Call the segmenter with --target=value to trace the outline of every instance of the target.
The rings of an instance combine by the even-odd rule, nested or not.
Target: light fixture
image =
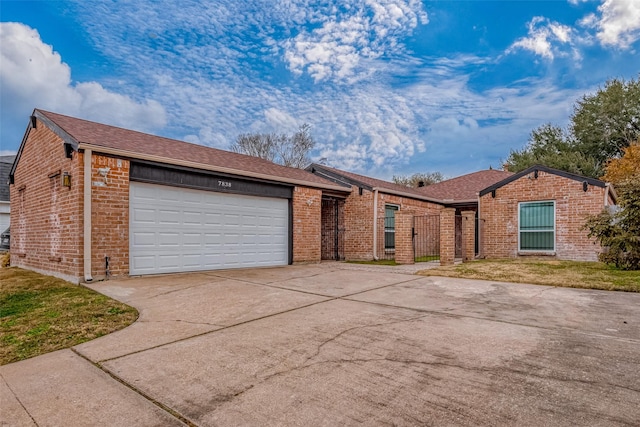
[[[64,172],[62,175],[62,186],[70,188],[71,186],[71,174],[70,176],[69,172]]]

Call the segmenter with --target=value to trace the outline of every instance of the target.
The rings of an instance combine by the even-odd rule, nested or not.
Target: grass
[[[137,319],[138,314],[135,309],[82,286],[72,284],[56,278],[17,268],[0,268],[0,365],[10,363],[53,351],[70,347],[126,327]]]
[[[440,276],[534,284],[565,287],[636,292],[640,292],[640,271],[623,271],[599,262],[583,262],[537,259],[510,259],[508,260],[483,260],[420,271],[418,274],[426,276]]]

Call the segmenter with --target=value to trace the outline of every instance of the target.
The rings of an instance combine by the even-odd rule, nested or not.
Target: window
[[[395,211],[399,211],[399,206],[395,205],[385,205],[385,216],[384,221],[385,239],[385,250],[390,251],[395,249]]]
[[[539,202],[523,202],[519,204],[519,251],[555,251],[555,201],[541,201]]]

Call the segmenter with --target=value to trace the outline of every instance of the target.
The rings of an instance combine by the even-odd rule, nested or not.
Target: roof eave
[[[383,187],[373,187],[372,190],[382,193],[390,194],[414,199],[419,200],[430,202],[442,205],[448,204],[445,201],[428,197],[410,193],[391,189]]]
[[[144,160],[171,165],[175,165],[216,172],[240,176],[279,182],[296,185],[329,190],[339,191],[347,193],[352,192],[351,188],[347,188],[342,186],[320,183],[298,179],[271,175],[206,164],[195,162],[139,153],[126,150],[117,149],[98,145],[80,142],[77,149],[89,149],[96,152],[124,157],[133,159]]]
[[[510,176],[480,191],[479,196],[481,197],[498,189],[505,185],[517,180],[537,170],[542,171],[560,176],[580,182],[586,181],[588,184],[604,188],[606,183],[600,180],[594,178],[586,177],[541,165],[534,165],[520,172]]]

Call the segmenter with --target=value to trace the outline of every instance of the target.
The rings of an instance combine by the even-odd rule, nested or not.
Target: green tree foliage
[[[410,176],[396,176],[394,175],[392,179],[394,183],[408,187],[417,188],[420,186],[420,181],[425,186],[440,182],[444,180],[444,176],[439,172],[432,172],[428,173],[415,173]]]
[[[623,153],[623,149],[640,138],[640,79],[627,82],[616,80],[610,80],[594,95],[585,96],[577,102],[571,121],[571,129],[576,141],[576,148],[597,161],[599,165],[604,166],[609,159],[620,157]]]
[[[293,135],[279,134],[240,134],[230,148],[232,151],[257,157],[287,166],[298,168],[303,168],[311,162],[307,154],[314,148],[315,142],[310,134],[311,125],[307,124],[303,124]]]
[[[590,217],[585,226],[589,231],[589,236],[597,239],[604,250],[599,256],[601,261],[626,270],[640,270],[640,176],[636,176],[635,179],[629,179],[618,187],[619,203],[620,211],[614,212],[605,210],[600,215]]]
[[[519,172],[533,165],[538,164],[585,176],[596,177],[601,175],[602,171],[597,165],[595,160],[576,149],[570,135],[566,134],[564,130],[551,124],[545,124],[532,131],[527,146],[521,150],[512,150],[506,164],[509,171],[514,172]]]
[[[627,82],[615,79],[609,81],[594,94],[586,95],[576,103],[569,127],[567,131],[555,125],[545,124],[533,130],[526,146],[521,150],[512,150],[505,164],[509,171],[519,172],[535,164],[540,164],[578,174],[596,178],[602,176],[606,164],[609,159],[620,157],[624,149],[640,137],[640,79]]]

